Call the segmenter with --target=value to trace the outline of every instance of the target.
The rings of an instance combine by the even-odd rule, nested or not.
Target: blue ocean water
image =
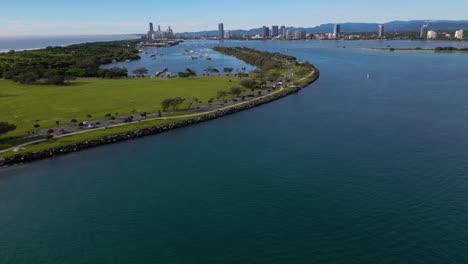
[[[227,67],[233,68],[233,73],[242,72],[249,72],[255,69],[255,67],[233,57],[216,52],[212,48],[218,45],[225,45],[224,42],[212,41],[188,41],[172,47],[166,48],[153,48],[147,49],[140,53],[141,60],[115,63],[101,66],[104,68],[112,68],[114,67],[127,68],[129,75],[133,75],[132,71],[139,68],[144,67],[148,69],[149,76],[166,69],[171,75],[176,75],[180,72],[184,71],[188,68],[194,71],[199,75],[210,74],[207,70],[210,67],[218,70],[220,74],[224,74],[224,68]]]
[[[388,46],[385,42],[233,42],[223,44],[247,46],[263,50],[280,51],[314,63],[322,72],[317,82],[297,94],[251,110],[217,120],[151,137],[0,170],[0,263],[468,263],[468,137],[468,88],[468,54],[417,52],[368,51],[365,47]],[[388,42],[395,47],[406,45],[416,47],[426,43]]]

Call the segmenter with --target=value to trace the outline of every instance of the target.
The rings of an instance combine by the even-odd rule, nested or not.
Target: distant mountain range
[[[422,25],[428,23],[430,30],[441,31],[453,31],[461,29],[468,29],[468,20],[453,21],[451,20],[413,20],[411,21],[395,21],[384,23],[385,29],[387,32],[392,31],[419,31]],[[379,23],[358,23],[350,22],[348,23],[340,23],[342,32],[346,33],[369,32],[373,32],[378,30]],[[332,32],[335,24],[330,23],[310,28],[298,27],[288,27],[287,30],[303,30],[309,33],[325,33]],[[245,34],[252,35],[261,34],[263,28],[254,28],[256,29],[245,30],[241,29],[231,30],[231,34]],[[218,34],[218,30],[213,30],[211,31],[190,32],[180,33],[186,36],[214,36]],[[226,24],[224,29],[228,28]]]

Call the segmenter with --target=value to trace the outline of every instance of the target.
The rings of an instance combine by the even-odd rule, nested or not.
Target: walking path
[[[79,131],[67,134],[60,135],[52,137],[55,139],[81,134],[88,133],[95,131],[111,128],[129,125],[138,123],[155,121],[158,120],[169,120],[174,119],[196,117],[201,116],[225,110],[236,107],[259,100],[278,93],[284,91],[284,86],[280,86],[282,87],[278,90],[260,97],[255,98],[255,99],[239,103],[225,107],[205,112],[177,116],[152,118],[125,123],[123,123],[102,127],[97,128],[89,130]],[[24,147],[46,141],[48,139],[41,139],[19,145],[6,149],[0,151],[0,153],[4,153],[24,148]],[[294,75],[294,70],[291,64],[287,62],[288,71],[288,75],[291,80]],[[310,72],[312,73],[297,81],[302,81],[312,76],[315,72]]]

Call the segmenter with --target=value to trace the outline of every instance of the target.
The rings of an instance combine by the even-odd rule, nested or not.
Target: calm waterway
[[[468,54],[368,51],[361,47],[441,45],[445,43],[391,42],[250,42],[224,42],[224,45],[243,45],[269,51],[281,51],[312,62],[321,70],[321,79],[300,93],[260,107],[210,122],[130,142],[103,147],[62,157],[0,170],[0,263],[295,263],[468,263],[468,245]]]

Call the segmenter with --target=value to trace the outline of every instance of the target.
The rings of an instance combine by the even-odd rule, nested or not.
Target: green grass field
[[[73,119],[80,121],[102,119],[108,114],[117,115],[129,114],[134,110],[138,112],[156,112],[161,109],[161,101],[167,98],[180,97],[187,98],[196,97],[200,99],[202,103],[206,103],[212,98],[216,99],[218,90],[226,90],[239,84],[238,78],[223,76],[199,77],[185,79],[177,78],[167,80],[146,78],[142,79],[134,78],[113,80],[109,79],[80,79],[67,86],[27,85],[18,84],[11,81],[0,80],[0,121],[5,121],[18,125],[16,130],[0,137],[0,139],[8,137],[23,135],[30,131],[35,130],[34,125],[39,124],[41,129],[57,126],[55,122],[60,120],[60,124],[67,124]],[[188,102],[180,108],[187,108]],[[91,118],[86,115],[90,114]]]
[[[86,133],[68,136],[56,139],[52,139],[31,145],[25,148],[27,149],[16,152],[12,152],[0,153],[0,158],[10,157],[18,154],[22,154],[37,151],[43,150],[56,147],[63,146],[79,142],[101,138],[107,136],[129,132],[144,128],[155,126],[168,124],[183,121],[191,118],[175,118],[177,119],[161,120],[154,120],[146,122],[141,122],[115,127],[90,131]]]

